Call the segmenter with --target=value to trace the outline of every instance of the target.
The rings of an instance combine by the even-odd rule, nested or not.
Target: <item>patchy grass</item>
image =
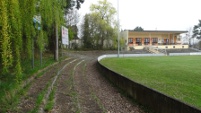
[[[147,57],[125,58],[112,58],[104,59],[101,61],[101,65],[102,64],[114,71],[119,73],[134,81],[145,85],[158,91],[180,100],[187,103],[197,107],[201,109],[201,68],[200,70],[201,64],[201,56],[176,56],[172,57]]]
[[[49,98],[44,110],[46,111],[44,112],[50,112],[53,108],[54,104],[55,90],[52,90],[49,96]]]
[[[13,106],[16,106],[20,98],[20,96],[24,95],[24,94],[29,86],[30,84],[24,88],[20,88],[18,83],[17,85],[16,82],[16,78],[14,74],[11,73],[6,75],[1,75],[0,78],[0,112],[4,112],[15,111],[15,107]],[[23,71],[22,80],[23,81],[30,77],[31,76],[39,70],[44,68],[55,62],[52,56],[51,56],[47,54],[43,58],[43,64],[41,67],[40,63],[40,59],[35,59],[35,67],[36,68],[32,69],[31,61],[29,60],[23,60],[22,63],[22,67]],[[39,73],[39,75],[37,77],[41,76],[43,72],[41,73]]]
[[[48,88],[50,85],[50,83],[48,83],[45,88],[45,89],[41,91],[38,95],[36,100],[36,104],[33,110],[32,110],[28,113],[37,113],[41,104],[42,104],[43,100]]]
[[[32,60],[25,60],[22,62],[23,76],[23,80],[27,79],[28,78],[39,70],[42,69],[55,62],[54,58],[50,55],[45,56],[47,57],[43,57],[42,65],[41,67],[40,60],[41,59],[35,59],[34,68],[32,68]]]

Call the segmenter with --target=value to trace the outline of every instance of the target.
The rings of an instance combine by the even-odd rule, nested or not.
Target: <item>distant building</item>
[[[121,39],[122,37],[125,41],[125,46],[126,50],[135,49],[143,49],[145,47],[154,47],[164,49],[176,49],[187,48],[190,46],[187,44],[183,45],[182,43],[180,34],[189,32],[187,31],[170,31],[152,30],[136,31],[132,30],[125,30],[121,32]]]
[[[81,48],[83,44],[82,39],[81,39],[76,36],[75,38],[70,41],[70,48],[73,49],[77,48]]]

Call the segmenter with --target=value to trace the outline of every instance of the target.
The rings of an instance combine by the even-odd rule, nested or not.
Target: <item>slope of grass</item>
[[[26,88],[20,89],[18,84],[16,84],[16,78],[14,74],[10,73],[10,74],[2,76],[1,74],[0,83],[0,112],[10,111],[11,109],[15,109],[14,106],[16,106],[17,103],[21,95],[24,95],[20,93],[23,92],[27,89]],[[28,78],[39,70],[42,69],[55,62],[52,55],[48,54],[44,54],[46,55],[43,58],[43,62],[41,67],[40,63],[40,59],[35,59],[35,67],[36,68],[32,69],[31,60],[26,60],[26,59],[22,61],[22,68],[23,70],[22,81],[26,80]],[[41,74],[40,72],[39,74]]]
[[[103,59],[100,63],[113,70],[132,80],[145,85],[158,91],[178,99],[194,106],[201,108],[201,56],[176,56],[174,57],[148,57],[126,58],[111,58]]]

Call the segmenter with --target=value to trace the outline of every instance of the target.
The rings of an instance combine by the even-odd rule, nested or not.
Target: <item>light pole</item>
[[[120,38],[119,27],[120,26],[119,23],[119,0],[117,0],[117,20],[118,32],[117,30],[118,36],[118,56],[119,58],[120,50],[119,51],[120,47],[119,48],[120,44],[120,41],[119,43]]]

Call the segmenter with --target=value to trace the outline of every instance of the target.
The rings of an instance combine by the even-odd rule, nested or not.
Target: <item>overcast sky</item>
[[[120,21],[121,29],[133,29],[137,26],[140,26],[146,30],[187,30],[197,24],[198,24],[198,20],[201,19],[201,12],[200,8],[201,0],[119,0],[119,9]],[[82,17],[84,14],[89,12],[89,8],[92,3],[97,3],[98,0],[85,0],[84,4],[82,4],[81,8],[79,11]],[[117,7],[117,0],[107,0],[112,3],[115,8]]]

